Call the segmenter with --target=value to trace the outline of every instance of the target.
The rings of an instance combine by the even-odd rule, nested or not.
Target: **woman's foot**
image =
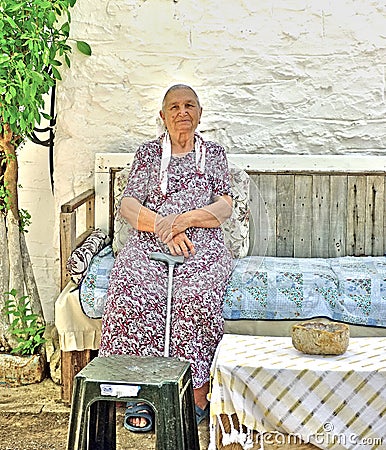
[[[154,412],[152,408],[147,403],[141,402],[129,402],[126,404],[126,408],[124,420],[124,427],[130,431],[135,432],[147,432],[152,431],[153,427],[154,417]]]
[[[206,419],[209,415],[209,403],[207,403],[206,407],[202,409],[197,405],[195,405],[196,421],[198,426],[204,419]]]
[[[209,386],[209,382],[205,382],[200,388],[196,388],[193,390],[194,394],[194,398],[197,424],[200,424],[203,420],[209,416],[209,404],[208,400]]]
[[[208,400],[209,386],[209,382],[205,382],[200,388],[195,388],[193,392],[194,392],[194,398],[196,414],[196,418],[197,424],[201,423],[205,418],[209,416],[209,404]]]

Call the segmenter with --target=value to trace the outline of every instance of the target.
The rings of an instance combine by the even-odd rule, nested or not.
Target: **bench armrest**
[[[89,189],[61,206],[60,219],[60,254],[61,276],[61,290],[67,284],[70,278],[66,268],[66,263],[73,250],[83,243],[85,239],[89,236],[94,229],[95,225],[95,189]],[[77,216],[79,208],[84,206],[85,214],[84,226],[82,230],[77,230]]]

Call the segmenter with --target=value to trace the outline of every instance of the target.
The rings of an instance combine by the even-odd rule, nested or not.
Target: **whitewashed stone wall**
[[[191,84],[199,94],[204,110],[200,131],[223,144],[229,152],[315,154],[382,154],[386,151],[385,82],[386,48],[386,5],[384,1],[370,0],[239,0],[230,1],[200,0],[110,0],[102,1],[78,0],[73,12],[72,33],[74,38],[86,40],[92,47],[93,55],[88,58],[74,51],[71,69],[63,71],[63,80],[59,85],[57,103],[58,121],[55,151],[55,200],[51,196],[41,166],[34,168],[42,153],[36,150],[23,183],[32,209],[40,203],[35,200],[45,196],[49,225],[44,225],[45,217],[34,216],[38,223],[28,236],[33,244],[33,257],[49,320],[53,319],[53,301],[58,291],[58,219],[59,205],[93,184],[94,154],[98,152],[134,151],[140,142],[155,136],[161,98],[167,87],[177,82]]]

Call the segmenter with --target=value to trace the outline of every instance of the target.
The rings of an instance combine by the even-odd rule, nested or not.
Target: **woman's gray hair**
[[[166,91],[162,103],[162,110],[164,110],[165,105],[168,94],[176,90],[182,89],[186,89],[191,91],[197,101],[199,107],[201,106],[200,103],[197,93],[195,92],[193,88],[187,85],[183,84],[177,84],[172,86]]]

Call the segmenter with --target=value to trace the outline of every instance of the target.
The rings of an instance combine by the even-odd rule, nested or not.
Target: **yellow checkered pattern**
[[[351,338],[349,347],[345,354],[337,356],[313,355],[306,355],[299,352],[292,346],[291,338],[231,335],[225,335],[219,345],[212,369],[211,414],[212,426],[218,421],[220,414],[236,414],[240,422],[248,428],[262,432],[277,432],[296,435],[320,448],[338,450],[345,449],[360,450],[386,449],[386,338]]]

